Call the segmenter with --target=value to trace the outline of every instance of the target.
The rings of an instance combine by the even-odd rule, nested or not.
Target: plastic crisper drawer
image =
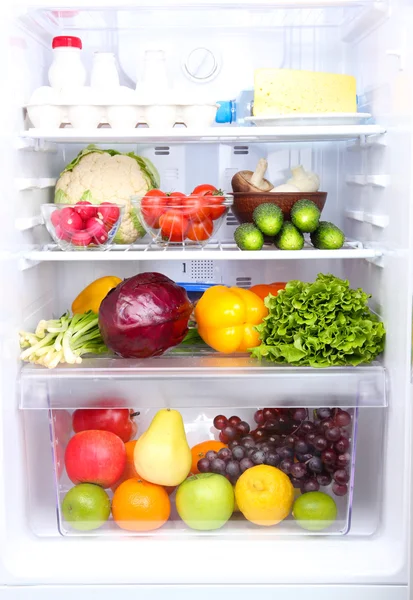
[[[143,360],[128,360],[108,358],[87,359],[79,366],[60,366],[52,371],[29,365],[22,368],[20,407],[24,412],[29,471],[49,468],[53,479],[55,508],[49,510],[57,515],[56,531],[64,536],[242,536],[265,537],[299,535],[343,535],[350,532],[355,480],[358,430],[360,418],[364,419],[363,431],[365,431],[365,415],[375,414],[375,432],[379,427],[379,434],[371,437],[371,446],[377,444],[379,453],[385,412],[381,410],[386,406],[386,372],[379,364],[355,367],[320,369],[285,367],[257,363],[246,357],[223,356],[206,352],[205,354],[179,353]],[[334,495],[331,483],[318,488],[335,499],[337,516],[330,526],[320,531],[303,529],[291,514],[274,526],[258,526],[236,511],[223,527],[210,531],[192,530],[179,516],[175,505],[176,489],[170,495],[171,513],[164,526],[148,531],[137,531],[121,528],[111,515],[100,528],[90,531],[76,530],[64,519],[62,501],[73,485],[66,472],[64,456],[68,441],[73,435],[71,414],[78,408],[131,408],[140,413],[137,419],[138,437],[146,430],[159,409],[170,408],[181,412],[189,446],[218,438],[219,432],[213,425],[214,417],[221,413],[227,417],[234,415],[254,426],[254,414],[258,409],[275,408],[288,416],[293,408],[307,408],[307,421],[314,422],[318,417],[316,409],[329,406],[334,416],[341,408],[351,416],[351,422],[342,430],[349,442],[347,470],[348,474],[347,493],[341,496]],[[39,417],[39,410],[49,422],[51,461],[49,466],[36,464],[29,455],[38,441],[30,423]],[[375,481],[380,481],[381,460],[374,460],[369,471]],[[39,502],[39,494],[30,492],[32,502]],[[29,480],[37,481],[38,472],[29,473]],[[113,492],[109,487],[106,491],[112,502]],[[301,490],[297,487],[294,493],[297,498]]]

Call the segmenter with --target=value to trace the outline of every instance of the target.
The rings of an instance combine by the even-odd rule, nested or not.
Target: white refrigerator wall
[[[410,470],[410,389],[409,380],[411,309],[411,252],[412,82],[413,51],[402,40],[413,24],[412,9],[401,1],[395,2],[387,20],[360,36],[356,25],[348,43],[340,40],[344,27],[294,27],[255,31],[236,27],[214,31],[214,45],[222,58],[222,75],[229,87],[245,87],[253,83],[244,75],[259,66],[282,66],[353,73],[357,78],[365,105],[389,131],[383,139],[366,140],[366,146],[342,143],[246,146],[241,154],[232,146],[171,146],[168,155],[157,156],[155,147],[136,148],[150,156],[161,171],[163,185],[188,191],[202,180],[211,180],[228,189],[232,174],[241,168],[253,168],[258,157],[267,156],[271,179],[282,178],[291,165],[301,162],[319,172],[329,196],[324,217],[341,225],[349,236],[384,247],[389,251],[380,265],[362,261],[287,261],[187,263],[137,262],[28,264],[23,252],[48,239],[39,226],[18,232],[19,218],[33,224],[41,203],[51,199],[52,188],[19,190],[30,178],[54,178],[80,148],[70,145],[24,146],[17,133],[24,128],[22,105],[35,87],[47,83],[51,35],[60,33],[51,19],[25,16],[27,23],[39,22],[43,25],[30,31],[11,15],[0,22],[0,51],[10,59],[3,64],[5,81],[10,82],[11,91],[0,98],[0,107],[5,226],[0,242],[3,274],[12,292],[0,294],[2,346],[0,436],[0,583],[9,585],[50,584],[218,583],[283,584],[407,584]],[[184,540],[152,539],[62,539],[57,532],[48,421],[46,411],[26,411],[24,417],[18,409],[18,365],[17,330],[34,326],[38,319],[63,312],[86,283],[103,274],[126,276],[145,270],[159,270],[181,282],[204,278],[229,284],[247,284],[296,278],[312,280],[318,272],[333,272],[374,295],[373,308],[381,314],[389,331],[385,361],[389,373],[390,393],[383,440],[381,424],[384,409],[370,410],[360,416],[352,534],[341,539],[323,538],[266,539],[192,538]],[[125,74],[134,79],[137,57],[147,43],[158,44],[157,35],[173,55],[180,32],[153,28],[136,32],[113,28],[115,11],[106,17],[107,28],[92,26],[94,13],[81,13],[78,21],[91,27],[78,30],[88,52],[99,48],[116,47]],[[188,32],[176,58],[186,46],[209,44],[212,30]],[[404,64],[386,51],[404,50]],[[307,588],[295,588],[293,598],[308,596]],[[235,226],[228,223],[221,234],[228,239]],[[203,556],[217,557],[205,571]],[[354,185],[354,181],[364,181],[367,185]],[[356,593],[349,588],[347,598]]]

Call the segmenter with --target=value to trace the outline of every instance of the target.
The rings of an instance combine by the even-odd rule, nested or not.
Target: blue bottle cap
[[[218,123],[232,123],[233,119],[233,101],[219,101],[216,103],[220,105],[217,111],[215,121]]]

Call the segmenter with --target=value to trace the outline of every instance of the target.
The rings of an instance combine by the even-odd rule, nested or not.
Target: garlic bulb
[[[291,169],[293,177],[288,180],[287,183],[297,187],[299,191],[304,192],[317,192],[320,187],[320,180],[317,174],[306,170],[301,165]]]
[[[299,188],[294,185],[290,183],[286,183],[278,186],[269,191],[272,193],[277,192],[300,192]]]

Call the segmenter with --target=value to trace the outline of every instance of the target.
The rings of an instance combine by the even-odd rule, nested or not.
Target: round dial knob
[[[191,51],[186,58],[184,65],[184,69],[189,77],[198,81],[205,81],[211,79],[217,73],[218,67],[218,63],[212,51],[207,48],[200,47]]]

